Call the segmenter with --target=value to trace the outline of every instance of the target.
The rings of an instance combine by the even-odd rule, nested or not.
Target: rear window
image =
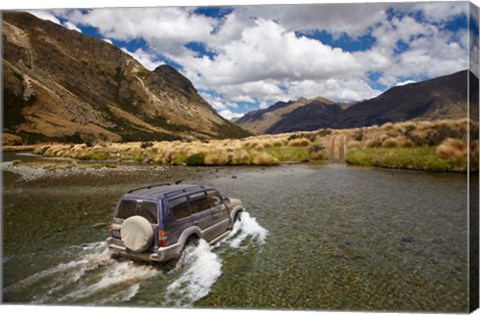
[[[189,200],[190,198],[190,204],[192,208],[192,213],[197,213],[206,210],[210,208],[207,201],[206,194],[202,192],[203,193],[199,193],[191,195],[190,194]]]
[[[190,216],[190,208],[186,197],[181,197],[176,199],[168,201],[171,215],[177,220]]]
[[[132,216],[138,215],[143,217],[151,223],[156,224],[157,222],[157,207],[156,203],[147,201],[133,200],[124,199],[120,201],[117,210],[116,217],[122,219],[126,219]]]

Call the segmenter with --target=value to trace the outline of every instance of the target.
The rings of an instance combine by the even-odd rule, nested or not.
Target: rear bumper
[[[181,250],[181,246],[176,244],[166,247],[159,248],[156,252],[148,252],[139,253],[133,252],[126,248],[121,241],[112,237],[107,238],[107,243],[110,251],[115,255],[135,260],[139,260],[149,262],[164,262],[173,259],[178,258],[180,254]]]

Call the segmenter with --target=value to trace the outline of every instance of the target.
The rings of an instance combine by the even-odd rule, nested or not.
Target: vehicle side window
[[[209,191],[208,193],[208,197],[207,197],[210,208],[213,208],[220,204],[222,202],[222,198],[221,197],[218,193],[213,191]]]
[[[188,202],[186,197],[181,197],[176,199],[168,201],[171,215],[177,220],[190,216],[190,210]]]
[[[206,210],[210,208],[208,203],[207,201],[206,194],[204,192],[195,194],[189,196],[190,204],[192,208],[192,213],[197,213]]]

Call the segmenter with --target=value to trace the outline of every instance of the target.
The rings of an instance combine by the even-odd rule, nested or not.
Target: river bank
[[[272,135],[260,135],[243,139],[208,140],[200,141],[160,141],[117,143],[79,144],[44,144],[2,147],[4,152],[9,151],[14,152],[27,149],[40,156],[73,159],[80,161],[95,161],[105,163],[115,162],[126,163],[137,162],[149,165],[174,166],[178,165],[197,166],[266,166],[287,163],[347,163],[351,165],[442,172],[477,172],[479,168],[478,123],[473,121],[463,120],[420,121],[395,123],[387,123],[381,126],[374,126],[341,130],[324,129],[308,132],[300,132]]]

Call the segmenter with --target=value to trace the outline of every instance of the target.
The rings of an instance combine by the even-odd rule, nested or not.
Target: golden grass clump
[[[403,148],[407,148],[412,147],[415,145],[413,141],[404,137],[400,137],[399,139],[398,137],[398,146]]]
[[[361,147],[361,143],[360,141],[352,140],[347,142],[347,148],[359,148]]]
[[[380,142],[376,139],[370,139],[365,142],[365,147],[372,148],[372,147],[376,147],[380,146]]]
[[[384,140],[382,144],[382,147],[385,148],[394,148],[399,146],[399,143],[397,139],[395,138],[389,138],[385,140]]]
[[[299,139],[294,139],[288,142],[288,146],[295,147],[306,147],[310,145],[311,143],[308,139],[302,138],[297,138]]]
[[[259,152],[255,154],[255,155],[252,162],[255,165],[273,165],[278,164],[278,159],[274,157],[267,153],[263,152]]]
[[[320,151],[312,152],[310,156],[312,158],[310,159],[317,160],[323,160],[325,158],[325,154],[323,150],[318,150]]]
[[[438,146],[436,151],[438,156],[443,159],[450,160],[457,162],[461,161],[466,157],[467,151],[467,146],[464,141],[457,139],[449,138],[445,140]]]
[[[395,127],[393,123],[389,122],[388,122],[384,124],[380,127],[380,128],[384,130],[390,130],[395,129]]]

